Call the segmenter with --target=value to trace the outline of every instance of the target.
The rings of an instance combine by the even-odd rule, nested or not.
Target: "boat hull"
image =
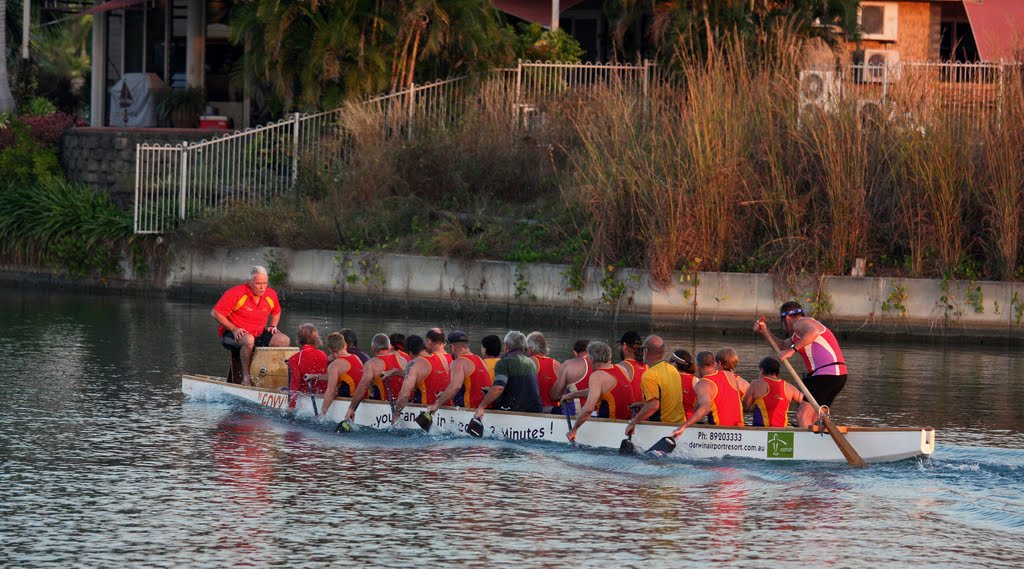
[[[775,461],[847,462],[828,434],[793,428],[726,427],[699,425],[686,430],[671,455],[687,459],[717,459],[733,457]],[[887,462],[932,455],[935,445],[935,433],[933,428],[881,428],[849,427],[844,429],[847,438],[866,462]],[[566,444],[567,423],[563,415],[520,413],[491,410],[484,417],[484,437],[512,440],[538,440]],[[189,374],[182,376],[182,392],[195,399],[217,398],[227,395],[283,412],[288,411],[288,395],[286,391],[229,384],[223,378]],[[578,432],[577,443],[584,446],[618,449],[624,436],[625,421],[592,418]],[[472,410],[446,407],[437,411],[429,434],[467,436],[466,425],[472,417]],[[364,400],[357,410],[354,422],[361,427],[386,428],[391,424],[391,407],[385,402]],[[637,426],[633,441],[637,449],[646,449],[673,431],[676,426],[659,423],[643,423]],[[411,404],[402,413],[396,427],[420,430],[414,419],[425,407]],[[327,419],[340,422],[349,406],[348,398],[338,398],[330,407]],[[313,417],[312,404],[308,395],[303,394],[297,400],[294,412],[297,416]],[[317,397],[317,409],[321,407],[323,398]]]

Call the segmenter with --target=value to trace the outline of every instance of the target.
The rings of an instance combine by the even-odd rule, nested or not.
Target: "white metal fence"
[[[635,65],[520,62],[515,68],[499,70],[487,80],[456,78],[421,85],[330,111],[311,114],[294,114],[278,122],[198,142],[167,146],[141,144],[136,149],[135,233],[161,233],[174,228],[179,221],[222,211],[238,203],[253,203],[294,190],[304,173],[339,172],[351,155],[353,132],[374,128],[383,138],[402,136],[412,140],[418,132],[448,128],[462,118],[467,98],[498,92],[499,103],[509,110],[510,124],[525,124],[548,103],[570,97],[594,86],[610,86],[646,97],[653,83],[665,80],[647,61]],[[896,62],[882,65],[868,64],[817,72],[816,91],[809,92],[801,75],[801,104],[823,105],[838,98],[855,97],[858,104],[887,106],[924,115],[938,105],[955,107],[963,112],[998,112],[1008,85],[1021,86],[1020,64],[953,64]]]

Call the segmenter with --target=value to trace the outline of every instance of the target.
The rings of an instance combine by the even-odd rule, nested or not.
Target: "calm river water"
[[[1024,561],[1024,357],[1014,349],[849,343],[843,347],[854,374],[833,410],[838,423],[870,425],[935,426],[939,431],[935,457],[854,470],[835,465],[651,460],[549,444],[434,438],[418,433],[362,432],[341,437],[312,422],[295,422],[229,401],[188,402],[179,391],[183,371],[224,375],[227,353],[217,345],[209,306],[150,299],[0,289],[0,376],[4,390],[0,399],[0,566],[47,567],[488,566],[681,566],[692,563],[752,566],[822,565],[832,567],[960,566],[1021,567]],[[341,313],[288,308],[281,326],[292,335],[300,322],[311,321],[327,331],[346,325],[355,329],[364,343],[378,330],[422,334],[431,323],[415,319],[342,318]],[[608,329],[545,329],[560,357],[578,337],[613,340],[623,331]],[[754,334],[726,340],[740,351],[742,374],[750,376],[765,347]],[[476,343],[483,334],[506,331],[485,322],[438,322],[465,329]],[[720,348],[723,337],[696,338],[699,348]],[[692,349],[690,337],[667,336],[673,346]]]

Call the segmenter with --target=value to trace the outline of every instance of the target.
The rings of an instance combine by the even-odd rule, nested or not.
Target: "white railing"
[[[411,140],[417,132],[448,128],[457,122],[465,108],[464,98],[476,94],[468,79],[460,77],[419,85],[397,92],[377,97],[356,105],[313,114],[294,114],[278,122],[201,141],[168,146],[141,144],[136,147],[135,233],[161,233],[173,228],[179,221],[225,210],[238,203],[256,203],[294,190],[306,167],[337,173],[349,158],[351,133],[353,128],[376,128],[382,137],[404,136]],[[490,79],[499,83],[499,90],[516,101],[513,111],[517,114],[524,105],[530,107],[574,89],[605,83],[634,81],[637,89],[647,89],[649,65],[577,65],[522,62],[515,69],[499,71]]]

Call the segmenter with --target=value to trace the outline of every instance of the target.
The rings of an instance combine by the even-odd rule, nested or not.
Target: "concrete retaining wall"
[[[993,338],[1015,341],[1023,340],[1024,286],[1017,283],[845,277],[806,278],[787,281],[770,275],[729,273],[676,274],[668,287],[655,284],[645,272],[625,269],[601,285],[607,275],[599,268],[589,269],[584,290],[570,290],[567,266],[450,259],[389,254],[344,253],[266,248],[208,253],[179,252],[162,285],[172,291],[205,291],[208,295],[245,279],[252,264],[267,265],[286,300],[312,302],[360,302],[397,310],[431,307],[466,313],[504,314],[510,317],[551,316],[572,320],[636,322],[664,328],[747,329],[757,315],[775,317],[780,302],[797,299],[847,336],[858,333]],[[623,294],[617,299],[609,297],[620,282]]]

